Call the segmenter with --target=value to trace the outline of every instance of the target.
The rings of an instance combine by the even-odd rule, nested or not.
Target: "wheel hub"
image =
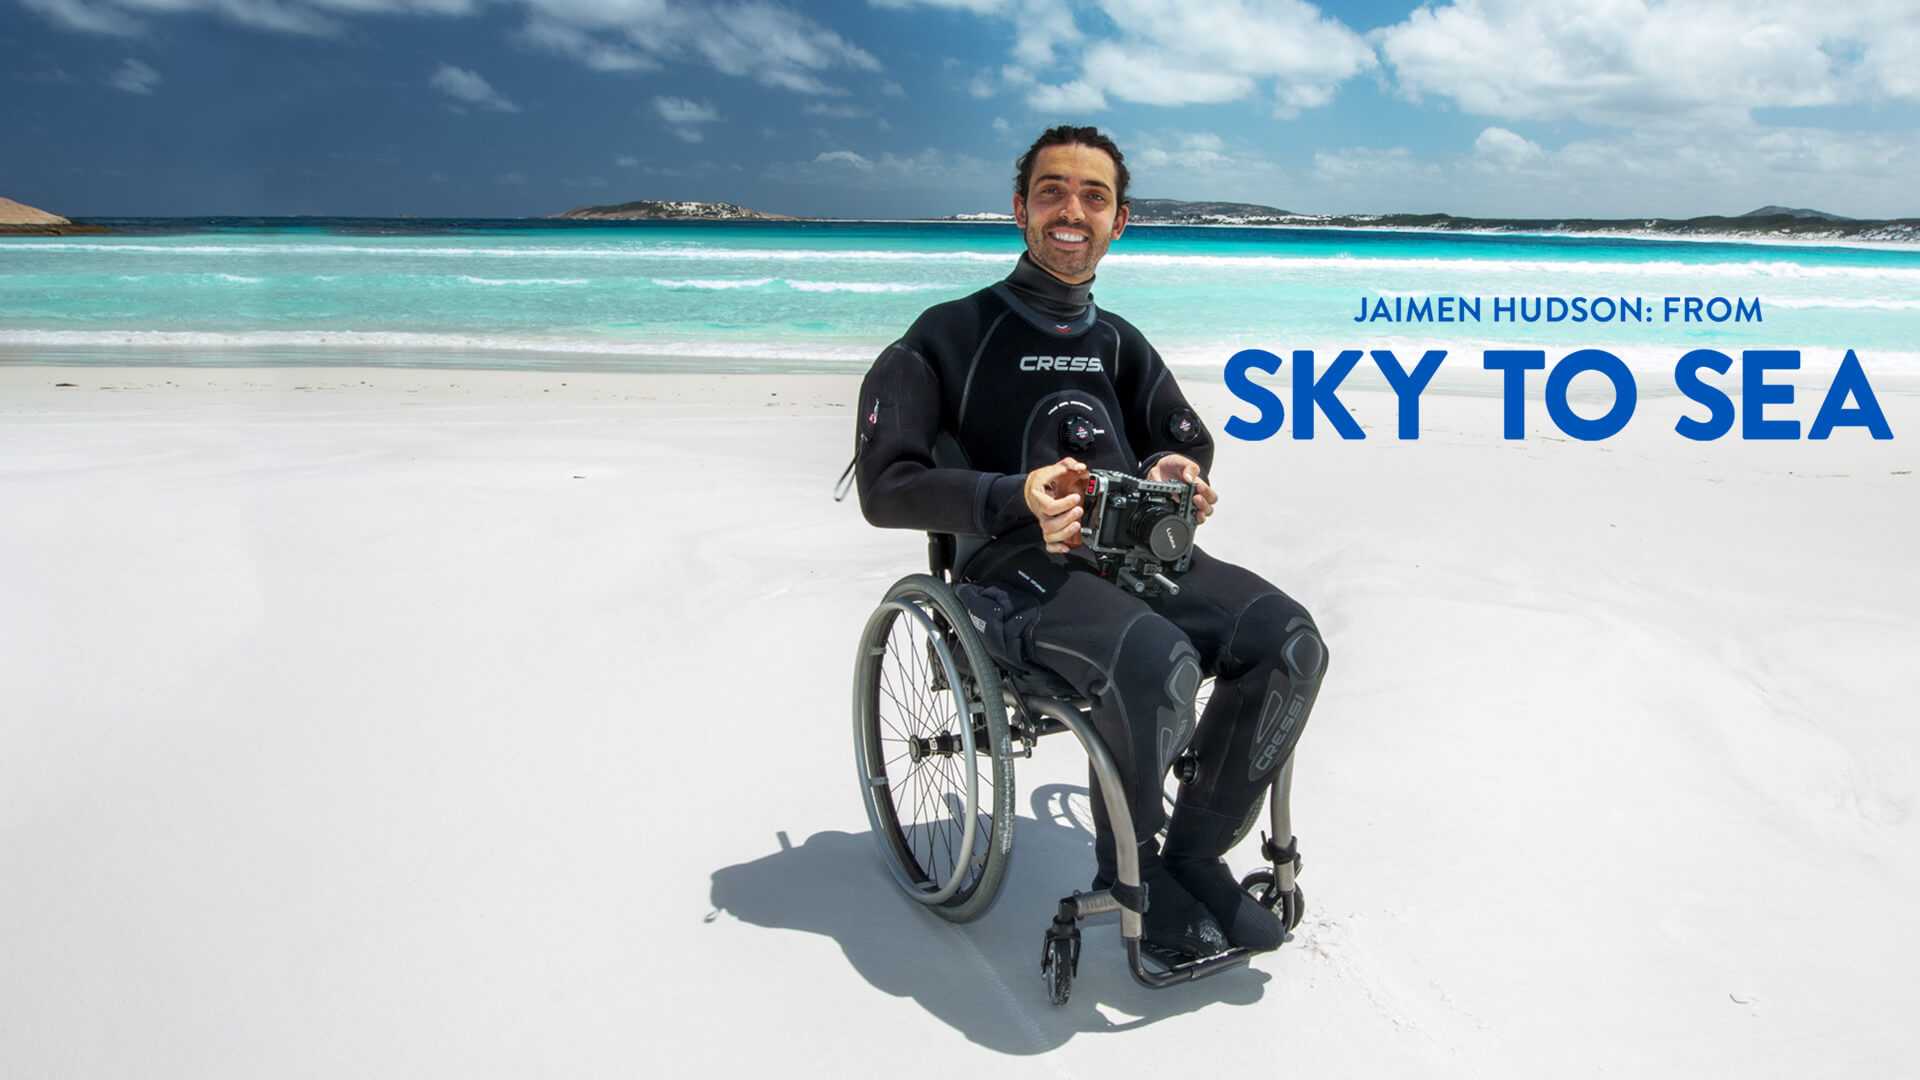
[[[963,750],[963,741],[959,735],[947,731],[943,731],[930,738],[915,736],[908,739],[911,761],[916,764],[931,755],[952,756]]]

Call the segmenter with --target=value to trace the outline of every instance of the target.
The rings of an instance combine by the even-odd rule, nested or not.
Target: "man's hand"
[[[1157,460],[1149,471],[1147,479],[1158,482],[1190,482],[1194,484],[1194,505],[1197,525],[1208,518],[1218,500],[1218,495],[1205,480],[1201,479],[1201,471],[1198,464],[1185,456],[1177,454],[1169,454]]]
[[[1080,527],[1084,487],[1089,475],[1087,466],[1069,457],[1037,469],[1028,474],[1024,490],[1025,504],[1040,523],[1046,550],[1050,553],[1061,554],[1081,544]]]

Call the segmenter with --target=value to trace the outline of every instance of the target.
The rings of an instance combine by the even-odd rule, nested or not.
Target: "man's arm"
[[[898,341],[883,352],[864,379],[858,403],[856,477],[863,515],[875,526],[994,537],[1033,517],[1022,496],[1026,477],[935,465],[933,448],[940,433],[942,418],[941,384],[930,363],[917,351]]]
[[[1139,472],[1145,476],[1159,459],[1169,454],[1179,454],[1196,462],[1204,474],[1210,473],[1214,447],[1210,434],[1186,400],[1170,370],[1155,349],[1134,333],[1135,341],[1146,362],[1134,367],[1138,374],[1125,401],[1127,432],[1134,451],[1141,463]]]

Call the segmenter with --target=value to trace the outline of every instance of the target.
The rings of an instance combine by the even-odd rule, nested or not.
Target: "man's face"
[[[1076,284],[1090,279],[1113,239],[1123,234],[1128,211],[1117,203],[1115,189],[1117,174],[1112,158],[1104,151],[1077,143],[1044,147],[1035,158],[1026,196],[1014,196],[1014,218],[1023,232],[1029,252],[1037,263],[1063,281]]]

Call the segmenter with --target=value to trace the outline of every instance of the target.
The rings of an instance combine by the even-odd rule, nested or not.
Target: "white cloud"
[[[527,19],[516,35],[521,41],[604,72],[651,71],[670,63],[700,62],[729,75],[750,78],[765,85],[812,95],[844,95],[847,91],[822,77],[836,69],[878,73],[883,67],[873,55],[812,18],[769,0],[728,0],[714,4],[701,0],[504,0],[525,10]],[[143,33],[146,27],[137,17],[199,12],[257,29],[316,36],[338,35],[352,17],[389,14],[472,15],[480,10],[479,0],[20,0],[62,29],[128,37]]]
[[[1270,92],[1275,114],[1284,116],[1329,103],[1339,83],[1376,65],[1374,52],[1364,39],[1305,0],[1186,0],[1174,11],[1161,0],[1098,0],[1100,35],[1094,38],[1076,24],[1072,9],[1062,0],[871,0],[886,7],[924,6],[963,10],[1008,21],[1016,34],[1012,55],[999,73],[1002,85],[1025,89],[1027,104],[1037,111],[1083,112],[1104,109],[1110,99],[1161,106],[1225,103]],[[969,89],[984,97],[991,86],[977,77]]]
[[[805,184],[830,184],[872,189],[910,184],[925,188],[950,190],[998,186],[1002,168],[968,155],[947,153],[932,147],[913,154],[882,153],[876,156],[845,149],[826,151],[805,162],[773,164],[765,173],[770,179]]]
[[[1137,148],[1130,153],[1129,162],[1151,169],[1173,167],[1189,171],[1208,171],[1243,165],[1227,153],[1224,140],[1216,134],[1205,132],[1182,133],[1171,140],[1149,136],[1137,141]]]
[[[61,28],[79,32],[127,37],[138,36],[144,28],[140,22],[108,3],[93,3],[88,0],[22,0],[23,6],[40,14]]]
[[[631,155],[619,155],[614,160],[615,165],[622,168],[633,168],[638,166],[639,162],[638,158]]]
[[[920,7],[968,12],[977,16],[1006,18],[1013,22],[1015,33],[1014,57],[1021,63],[1033,66],[1047,66],[1055,64],[1059,47],[1078,43],[1083,38],[1066,0],[869,0],[874,7],[898,10]]]
[[[1798,0],[1599,0],[1459,0],[1417,8],[1403,22],[1374,33],[1403,93],[1416,101],[1431,96],[1451,99],[1467,112],[1505,118],[1574,118],[1618,126],[1723,124],[1739,121],[1755,108],[1808,106],[1893,97],[1920,97],[1920,80],[1911,58],[1920,42],[1920,5],[1890,1],[1816,4]]]
[[[149,65],[135,58],[126,58],[120,67],[109,76],[108,84],[114,88],[138,95],[151,95],[154,87],[162,81],[160,74]]]
[[[1234,146],[1216,133],[1202,131],[1179,132],[1144,132],[1128,135],[1123,143],[1132,177],[1130,196],[1241,201],[1287,206],[1281,194],[1288,189],[1284,168],[1255,149]]]
[[[900,83],[890,80],[884,80],[880,87],[882,94],[886,96],[903,98],[907,96],[906,90]]]
[[[874,165],[869,159],[852,151],[838,150],[819,153],[813,160],[813,164],[843,164],[862,171],[871,171]]]
[[[1343,183],[1361,179],[1377,179],[1383,176],[1418,171],[1431,171],[1434,167],[1430,164],[1417,161],[1409,149],[1402,147],[1377,148],[1348,147],[1315,152],[1313,156],[1315,175],[1322,180]]]
[[[1767,204],[1806,206],[1856,217],[1892,217],[1912,214],[1912,177],[1920,172],[1920,132],[1838,132],[1807,128],[1765,128],[1746,120],[1712,132],[1650,127],[1583,137],[1556,148],[1541,146],[1503,128],[1488,128],[1462,153],[1423,159],[1403,148],[1349,148],[1317,152],[1311,182],[1296,186],[1284,205],[1307,212],[1445,212],[1468,216],[1636,218],[1736,214]]]
[[[521,40],[554,53],[575,59],[591,70],[606,72],[656,71],[662,66],[656,59],[629,45],[597,39],[577,26],[535,14],[519,32]]]
[[[1010,133],[1011,127],[1008,121],[1003,117],[995,117],[992,122],[991,126],[996,133],[1004,136]]]
[[[511,171],[499,174],[495,178],[495,182],[500,185],[507,186],[521,186],[527,184],[527,176],[521,171]]]
[[[455,100],[467,104],[509,113],[520,112],[519,107],[499,93],[477,72],[442,62],[429,79],[429,85]]]
[[[804,107],[801,111],[807,115],[833,119],[856,119],[872,116],[871,110],[863,107],[841,104],[832,104],[815,102]]]
[[[654,109],[675,136],[689,143],[700,143],[704,137],[698,125],[717,123],[722,118],[710,104],[683,98],[659,96],[653,99]]]
[[[1492,167],[1506,169],[1519,169],[1538,163],[1546,156],[1540,146],[1510,130],[1499,127],[1488,127],[1476,138],[1473,151],[1481,161]]]
[[[1075,80],[1061,85],[1035,85],[1028,91],[1027,104],[1036,111],[1055,113],[1082,113],[1103,110],[1107,105],[1105,96],[1098,88],[1084,81]]]
[[[662,96],[653,98],[654,109],[666,123],[677,125],[692,125],[717,122],[720,118],[716,109],[710,104],[683,98]]]
[[[871,72],[882,70],[877,58],[805,16],[759,0],[749,2],[717,6],[681,21],[688,46],[724,74],[751,77],[766,85],[808,94],[845,94],[844,90],[821,81],[817,73],[842,67]],[[533,0],[548,5],[556,0]],[[627,0],[605,0],[616,5]],[[570,4],[581,0],[558,0]]]

